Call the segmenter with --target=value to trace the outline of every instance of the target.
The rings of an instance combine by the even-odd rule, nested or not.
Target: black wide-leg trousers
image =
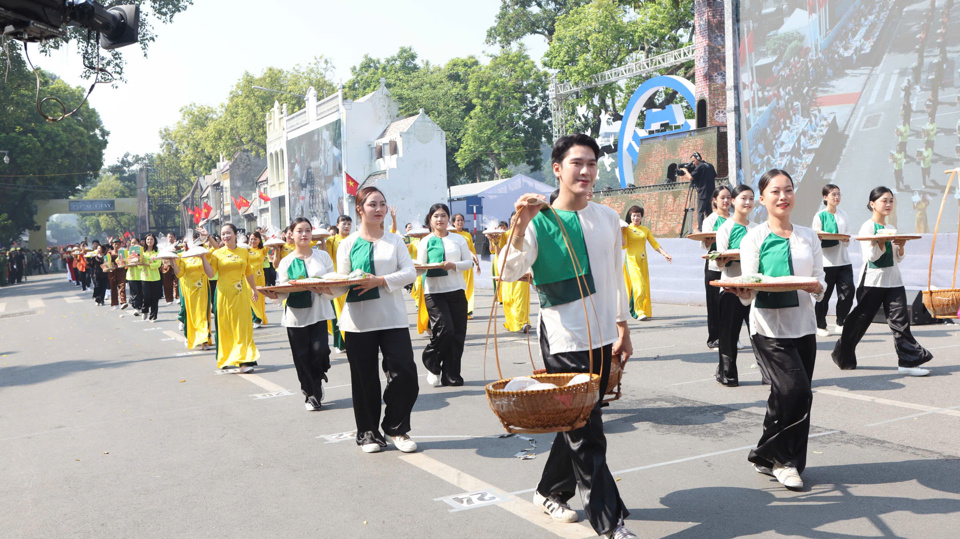
[[[304,327],[286,327],[294,364],[305,399],[313,396],[320,402],[322,395],[322,383],[328,379],[326,373],[330,368],[330,349],[328,343],[327,320],[322,320]]]
[[[354,414],[357,427],[356,444],[376,443],[385,448],[386,443],[380,431],[381,425],[384,434],[391,436],[405,434],[411,430],[411,413],[419,392],[418,377],[408,327],[401,328],[362,332],[345,332],[345,340],[347,347],[347,358],[350,365]],[[387,384],[382,396],[385,407],[382,424],[378,426],[381,414],[381,388],[377,362],[379,352],[383,356],[382,369],[386,376]]]
[[[723,291],[720,295],[719,316],[719,362],[716,374],[717,381],[723,385],[738,386],[738,372],[737,363],[738,350],[737,345],[743,323],[749,320],[750,306],[744,305],[735,294]]]
[[[801,473],[805,467],[810,424],[810,412],[812,404],[812,392],[811,385],[817,349],[815,335],[808,335],[798,338],[772,338],[757,334],[753,336],[754,345],[767,375],[772,383],[763,425],[763,432],[756,448],[749,453],[748,460],[755,464],[771,468],[777,465],[794,467]]]
[[[150,281],[145,280],[141,282],[141,312],[150,320],[156,320],[158,315],[158,310],[159,302],[163,294],[162,280]]]
[[[712,281],[721,279],[723,273],[709,270],[705,266],[704,275],[704,283],[706,298],[707,320],[708,333],[707,344],[719,340],[720,298],[720,289],[709,284]]]
[[[437,294],[426,294],[424,297],[429,317],[432,338],[422,352],[422,361],[427,370],[436,375],[440,375],[442,386],[462,386],[464,381],[461,375],[461,362],[467,330],[467,301],[463,289]]]
[[[850,312],[853,302],[855,290],[852,267],[850,264],[844,266],[824,267],[826,287],[823,299],[815,304],[815,311],[818,329],[827,329],[827,323],[826,319],[829,306],[829,302],[835,288],[838,296],[836,307],[836,325],[845,327],[845,321]]]
[[[904,287],[886,288],[863,286],[862,282],[857,291],[857,304],[850,313],[844,325],[840,339],[836,343],[832,356],[834,363],[843,370],[853,370],[857,367],[856,348],[879,310],[882,306],[889,327],[894,336],[895,349],[898,356],[898,367],[917,367],[933,359],[933,354],[921,346],[913,336],[910,328],[908,304]]]
[[[143,285],[144,281],[138,280],[130,280],[128,283],[130,287],[130,305],[137,311],[141,310],[143,303]]]
[[[612,350],[612,344],[593,350],[593,372],[601,375],[600,388],[597,404],[592,411],[585,426],[570,431],[557,433],[546,462],[537,491],[547,497],[553,497],[565,502],[574,496],[578,487],[587,518],[596,532],[601,535],[614,531],[620,519],[627,518],[629,513],[621,498],[613,477],[606,463],[606,439],[603,431],[602,414],[600,406],[608,382]],[[541,322],[540,333],[540,345],[547,373],[590,372],[589,351],[582,351],[552,354]]]

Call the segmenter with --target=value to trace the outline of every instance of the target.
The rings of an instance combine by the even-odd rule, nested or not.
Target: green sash
[[[718,215],[718,217],[713,226],[713,231],[715,232],[726,222],[726,218]],[[709,251],[717,251],[717,245],[715,241],[711,245]]]
[[[793,275],[792,259],[789,239],[781,237],[771,233],[765,239],[760,249],[759,258],[759,273],[766,276],[775,277]],[[772,309],[795,307],[799,306],[799,297],[797,291],[787,292],[758,292],[756,299],[755,306],[759,308]]]
[[[821,226],[821,230],[826,233],[838,233],[838,226],[836,220],[835,215],[828,211],[824,210],[819,213],[819,215]],[[840,242],[837,240],[822,240],[821,243],[822,248],[827,248],[837,246]]]
[[[351,269],[355,270],[359,269],[369,274],[375,274],[374,253],[374,244],[362,238],[358,237],[350,252]],[[346,302],[356,302],[370,300],[379,298],[379,287],[371,289],[360,295],[356,287],[351,287],[347,295]]]
[[[746,226],[736,223],[735,223],[731,230],[728,245],[728,250],[739,249],[743,238],[745,237],[748,231]],[[728,267],[735,263],[739,263],[739,261],[730,260],[724,267]]]
[[[538,213],[532,221],[536,235],[538,247],[538,256],[532,267],[533,277],[540,299],[541,308],[561,305],[581,299],[581,287],[585,296],[596,293],[594,281],[590,271],[588,254],[584,236],[577,212],[561,210],[556,210],[556,214],[552,211]],[[573,263],[573,258],[568,251],[560,226],[561,222],[569,237],[569,240],[580,266],[580,273],[576,272]],[[560,222],[556,221],[559,215]]]
[[[300,292],[294,292],[290,294],[286,301],[286,306],[293,308],[310,308],[312,305],[312,297],[313,293],[308,291],[302,291]],[[294,256],[287,270],[288,279],[291,280],[303,279],[308,277],[304,260]]]
[[[894,265],[892,242],[889,241],[885,243],[885,252],[874,262],[868,262],[868,268],[877,269],[891,267]],[[881,230],[885,229],[885,227],[874,222],[874,234]]]
[[[443,243],[442,238],[435,236],[431,236],[426,245],[427,253],[427,263],[431,264],[436,263],[441,263],[445,262],[445,249]],[[431,269],[426,271],[426,277],[441,277],[447,275],[449,271],[442,269]]]

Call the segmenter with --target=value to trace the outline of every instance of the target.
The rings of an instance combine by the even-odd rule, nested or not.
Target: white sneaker
[[[622,520],[620,520],[615,530],[612,532],[605,535],[606,539],[638,539],[638,536],[624,526]]]
[[[305,409],[308,411],[317,411],[321,409],[321,405],[317,398],[313,396],[310,396],[305,403]]]
[[[376,453],[381,451],[382,449],[380,445],[374,442],[370,442],[362,445],[361,446],[362,451],[366,453]]]
[[[741,343],[742,342],[738,340],[737,343],[737,350],[746,350],[747,348],[746,346]]]
[[[647,315],[643,314],[639,314],[638,316],[638,320],[640,321],[644,321],[649,319],[649,317]]]
[[[792,467],[786,467],[777,465],[773,469],[773,473],[777,480],[788,489],[793,490],[798,490],[803,488],[803,482],[796,468]]]
[[[401,452],[410,453],[417,451],[417,444],[406,434],[400,434],[402,435],[390,436],[386,436],[386,440],[390,443],[393,443]]]
[[[549,515],[555,520],[566,523],[576,523],[579,519],[579,515],[565,503],[546,497],[535,491],[533,499],[533,503]]]
[[[426,379],[428,384],[434,387],[441,387],[441,380],[440,376],[428,372]]]
[[[822,329],[818,328],[815,334],[819,337],[826,337],[830,336],[830,332],[826,329]]]
[[[773,477],[777,477],[774,474],[772,469],[768,467],[755,464],[753,466],[758,473]]]
[[[157,323],[158,320],[156,319],[150,319],[152,320],[148,320],[152,323]]]
[[[842,334],[843,328],[844,327],[840,325],[836,325],[834,330],[835,334],[839,335]]]
[[[240,368],[240,373],[246,374],[255,372],[254,371],[254,367],[249,365],[247,365]]]
[[[255,323],[257,322],[253,323],[253,327],[254,329],[258,329],[262,327],[263,326],[259,323]]]
[[[918,367],[898,367],[898,373],[902,375],[916,377],[921,377],[926,376],[930,374],[930,370]]]
[[[185,327],[183,322],[179,322],[178,325],[178,331],[184,331]]]

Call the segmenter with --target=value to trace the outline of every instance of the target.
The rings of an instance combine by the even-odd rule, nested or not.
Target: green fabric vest
[[[889,241],[885,243],[885,252],[874,262],[868,262],[868,268],[877,269],[891,267],[894,265],[892,242]],[[876,223],[874,223],[874,234],[885,228],[884,226]]]
[[[763,275],[773,277],[793,275],[792,259],[789,239],[771,233],[765,239],[760,249],[759,258],[759,272]],[[795,307],[799,306],[799,297],[796,290],[787,292],[759,292],[756,298],[755,306],[759,308],[772,309]]]
[[[728,250],[739,249],[743,238],[745,237],[748,231],[746,226],[737,223],[732,226],[728,244]],[[739,263],[739,261],[732,260],[726,263],[725,267],[728,267],[735,263]]]
[[[286,301],[286,306],[293,308],[310,308],[312,305],[312,297],[313,293],[309,291],[302,291],[300,292],[294,292],[290,294]],[[288,280],[304,279],[308,277],[304,260],[294,256],[287,270]]]
[[[427,263],[431,264],[436,263],[441,263],[445,262],[445,250],[442,239],[436,236],[432,236],[428,241],[426,246],[427,250]],[[449,271],[442,269],[431,269],[426,271],[426,277],[441,277],[447,275]]]
[[[835,215],[828,211],[824,210],[819,213],[819,217],[821,225],[821,230],[826,233],[838,233],[838,226],[836,220]],[[821,243],[822,248],[827,248],[837,246],[840,242],[837,240],[823,240]]]
[[[350,252],[351,269],[355,270],[359,269],[369,274],[375,274],[374,253],[374,244],[362,238],[358,237]],[[370,300],[379,298],[379,287],[371,289],[360,295],[355,286],[351,288],[347,295],[346,302],[356,302]]]
[[[713,232],[715,232],[724,224],[727,219],[723,217],[718,215],[717,219],[713,226]],[[717,245],[715,241],[711,245],[709,251],[717,251]]]
[[[532,267],[533,273],[533,281],[537,289],[540,299],[541,308],[561,305],[581,299],[581,287],[585,296],[593,294],[597,291],[590,271],[587,247],[577,212],[561,210],[539,212],[532,221],[536,235],[538,247],[538,256]],[[572,257],[567,248],[561,228],[561,224],[566,231],[581,271],[575,271]]]

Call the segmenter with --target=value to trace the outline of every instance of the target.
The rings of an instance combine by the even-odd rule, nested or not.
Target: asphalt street
[[[93,302],[57,274],[0,290],[0,537],[592,537],[588,524],[556,524],[530,504],[553,435],[507,436],[486,402],[482,386],[498,377],[493,353],[484,356],[491,292],[481,289],[475,319],[470,323],[463,369],[465,387],[429,388],[418,356],[427,339],[413,337],[422,378],[411,432],[421,451],[406,455],[393,448],[378,454],[363,454],[353,442],[349,368],[344,355],[335,353],[321,412],[306,412],[277,307],[269,308],[270,325],[254,333],[263,356],[254,375],[218,375],[212,353],[187,352],[177,331],[174,306],[162,305],[159,324],[142,323]],[[828,358],[836,337],[820,339],[805,490],[792,493],[750,467],[745,456],[759,438],[767,395],[750,350],[740,353],[741,388],[725,388],[712,379],[718,355],[705,347],[705,315],[702,307],[655,304],[653,320],[630,323],[636,352],[626,371],[623,397],[604,410],[609,462],[630,513],[627,525],[642,537],[856,537],[955,538],[960,520],[960,325],[915,326],[916,339],[935,354],[927,379],[898,376],[892,339],[885,325],[874,324],[859,348],[860,368],[841,373]],[[499,331],[500,358],[504,376],[530,373],[527,338]],[[575,496],[571,504],[583,517],[581,500]]]

